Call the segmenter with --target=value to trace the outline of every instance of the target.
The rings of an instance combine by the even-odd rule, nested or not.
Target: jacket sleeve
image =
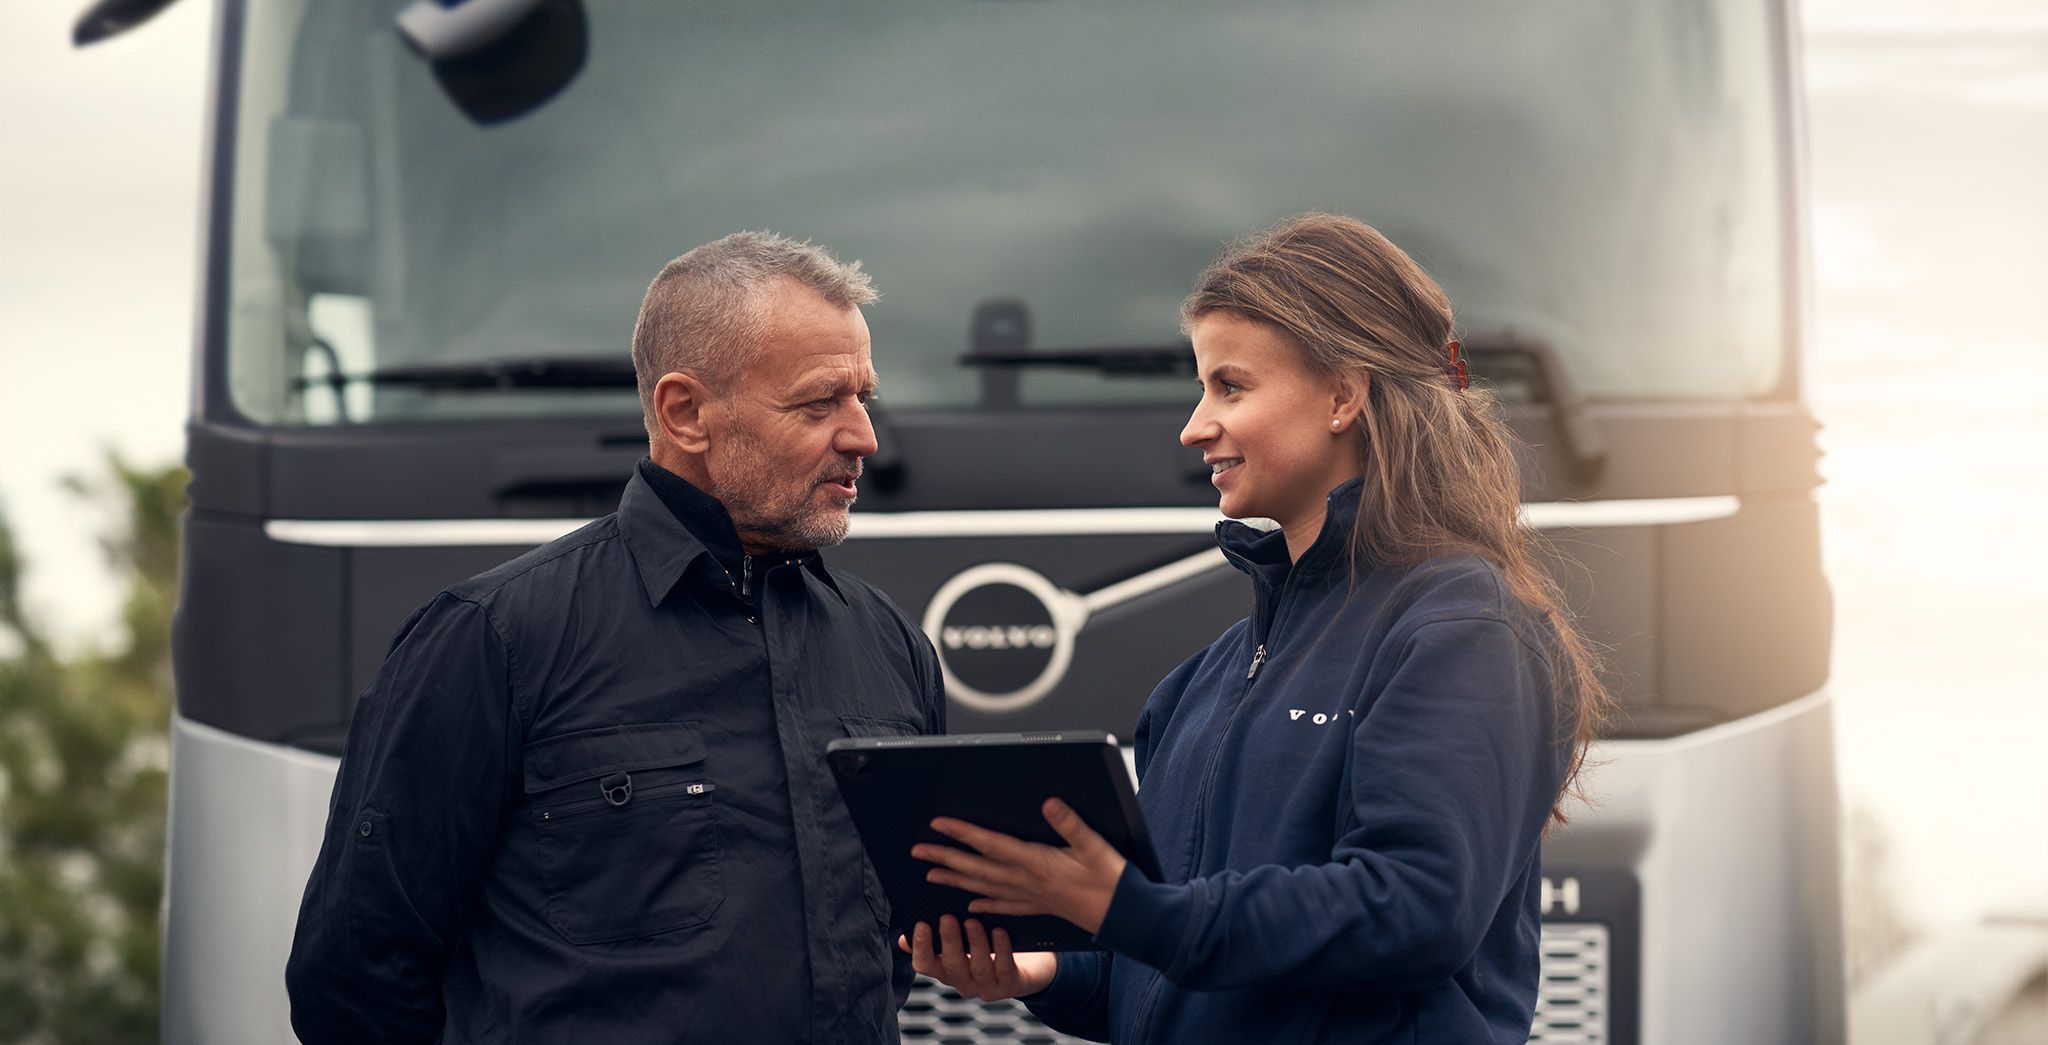
[[[1111,1038],[1108,1022],[1108,995],[1112,955],[1105,951],[1060,952],[1058,969],[1053,981],[1045,990],[1021,999],[1036,1018],[1057,1032],[1094,1041],[1107,1041]]]
[[[286,973],[293,1027],[303,1042],[428,1042],[437,1039],[443,1024],[442,978],[453,945],[463,936],[488,864],[496,852],[500,818],[518,771],[506,648],[481,606],[445,593],[417,611],[401,630],[377,678],[358,703],[333,793],[323,845],[305,891]]]
[[[1154,883],[1127,867],[1097,938],[1108,947],[1161,971],[1170,981],[1189,989],[1244,988],[1412,990],[1442,982],[1470,963],[1509,888],[1533,858],[1560,780],[1562,760],[1547,659],[1500,619],[1462,618],[1427,622],[1410,630],[1399,663],[1375,700],[1358,708],[1352,736],[1350,796],[1353,812],[1327,863],[1298,866],[1267,865],[1170,884]]]
[[[1061,1033],[1097,1041],[1110,1040],[1108,1003],[1110,976],[1116,956],[1113,951],[1061,952],[1055,980],[1043,992],[1021,999],[1041,1022]],[[1132,736],[1137,774],[1141,781],[1149,764],[1153,744],[1163,721],[1167,719],[1197,667],[1208,653],[1206,649],[1190,656],[1157,686],[1141,712]]]

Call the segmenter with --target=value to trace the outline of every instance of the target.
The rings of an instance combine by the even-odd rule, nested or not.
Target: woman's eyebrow
[[[1250,375],[1243,368],[1235,364],[1225,363],[1210,370],[1208,376],[1212,380],[1239,380]]]

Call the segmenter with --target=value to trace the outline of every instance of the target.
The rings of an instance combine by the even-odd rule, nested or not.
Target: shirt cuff
[[[1196,903],[1196,884],[1170,885],[1152,882],[1132,863],[1126,864],[1095,940],[1112,950],[1171,976],[1174,963],[1184,950],[1184,939],[1192,921]]]

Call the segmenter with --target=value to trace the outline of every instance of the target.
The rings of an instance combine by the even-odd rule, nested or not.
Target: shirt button
[[[358,834],[363,837],[369,837],[373,832],[373,828],[372,823],[368,820],[363,820],[358,827]]]

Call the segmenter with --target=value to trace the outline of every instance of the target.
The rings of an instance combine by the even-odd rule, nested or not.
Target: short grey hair
[[[763,230],[735,233],[695,248],[667,263],[648,287],[636,321],[631,347],[644,420],[651,438],[658,429],[654,420],[654,386],[665,373],[687,371],[720,393],[727,393],[757,352],[767,323],[763,291],[776,280],[788,280],[815,292],[835,306],[848,309],[870,304],[878,297],[859,261],[841,262],[824,248]]]

